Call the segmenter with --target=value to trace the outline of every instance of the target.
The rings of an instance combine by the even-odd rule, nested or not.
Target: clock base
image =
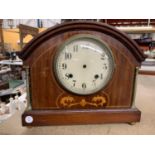
[[[25,126],[39,126],[58,125],[66,125],[85,124],[93,124],[112,123],[126,123],[139,122],[140,120],[141,112],[136,108],[132,108],[128,109],[107,109],[101,110],[103,109],[97,110],[51,110],[34,110],[26,111],[22,116],[22,125]]]

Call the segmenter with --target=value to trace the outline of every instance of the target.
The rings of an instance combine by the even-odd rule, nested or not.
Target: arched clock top
[[[106,24],[95,22],[87,22],[89,21],[82,22],[84,21],[79,22],[75,21],[77,22],[70,22],[61,24],[53,27],[41,33],[35,38],[33,39],[25,46],[20,55],[20,58],[24,60],[25,61],[35,52],[37,52],[34,50],[49,39],[53,38],[59,35],[67,32],[76,31],[88,31],[99,32],[99,33],[108,35],[117,40],[122,44],[128,49],[135,60],[135,65],[140,65],[143,60],[144,62],[145,57],[141,51],[140,50],[137,44],[124,33]],[[126,51],[123,53],[126,54]]]

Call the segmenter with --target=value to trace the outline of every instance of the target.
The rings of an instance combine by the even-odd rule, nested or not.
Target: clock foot
[[[131,125],[135,125],[137,123],[135,122],[130,122],[127,124]]]

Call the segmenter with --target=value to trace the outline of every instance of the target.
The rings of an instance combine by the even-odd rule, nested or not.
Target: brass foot
[[[135,125],[137,123],[135,122],[130,122],[127,124],[131,125]]]

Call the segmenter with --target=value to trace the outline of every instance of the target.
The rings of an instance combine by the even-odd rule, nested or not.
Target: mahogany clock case
[[[47,30],[39,35],[26,45],[21,54],[24,64],[29,75],[28,80],[29,85],[28,90],[28,98],[30,106],[30,110],[25,111],[22,117],[22,121],[23,125],[28,126],[68,124],[80,124],[114,122],[135,122],[140,121],[140,111],[133,106],[134,100],[134,90],[136,74],[136,68],[140,66],[141,63],[145,58],[136,44],[125,34],[108,25],[95,22],[81,22],[72,22],[61,24]],[[111,79],[105,87],[95,94],[87,95],[80,95],[74,94],[62,87],[57,80],[54,73],[54,62],[55,56],[59,50],[59,47],[67,40],[76,35],[90,35],[100,39],[109,47],[112,52],[115,64],[114,72]],[[31,116],[34,120],[30,123],[25,121],[27,116]]]

